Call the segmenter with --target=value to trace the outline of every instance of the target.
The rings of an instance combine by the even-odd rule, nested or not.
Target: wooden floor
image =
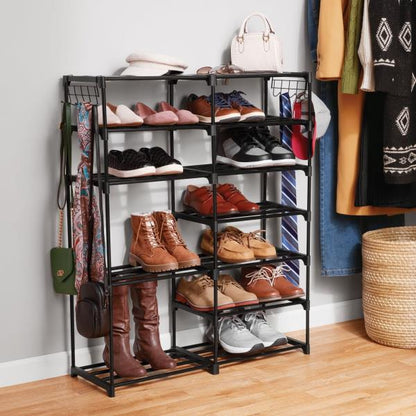
[[[416,350],[404,350],[384,347],[372,342],[366,337],[362,320],[343,323],[312,329],[312,351],[310,357],[298,352],[222,367],[220,375],[213,376],[203,371],[117,390],[116,398],[108,398],[102,390],[80,379],[73,379],[67,376],[0,389],[0,415],[10,416],[91,415],[110,416],[117,415],[153,416],[170,415],[181,416],[286,415],[331,416],[416,415]]]

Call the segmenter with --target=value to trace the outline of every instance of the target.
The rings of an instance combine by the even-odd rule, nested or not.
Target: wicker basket
[[[389,346],[403,348],[416,348],[416,227],[401,227],[387,228],[368,232],[363,235],[363,303],[365,326],[368,336],[378,343]]]

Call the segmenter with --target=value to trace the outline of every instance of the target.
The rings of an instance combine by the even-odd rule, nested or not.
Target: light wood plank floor
[[[222,369],[219,375],[213,376],[203,371],[117,390],[115,398],[108,398],[101,390],[80,379],[73,379],[67,376],[0,389],[0,416],[98,415],[102,416],[115,415],[156,416],[169,415],[182,416],[287,415],[331,416],[416,415],[416,350],[404,350],[384,347],[372,342],[366,337],[362,320],[343,323],[312,329],[312,351],[310,357],[297,352],[231,365]]]

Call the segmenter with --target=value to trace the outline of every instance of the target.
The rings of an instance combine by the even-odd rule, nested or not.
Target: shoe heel
[[[129,264],[134,267],[136,267],[140,265],[137,260],[135,256],[134,255],[130,253],[129,256]]]
[[[176,293],[175,300],[178,302],[185,304],[187,304],[187,301],[185,297],[181,294],[180,293]]]

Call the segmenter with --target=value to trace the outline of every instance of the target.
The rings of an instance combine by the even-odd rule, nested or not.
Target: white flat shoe
[[[109,103],[107,103],[107,107],[119,118],[122,126],[141,126],[143,123],[143,119],[132,111],[131,109],[126,106],[122,104],[117,106],[115,106]]]
[[[107,128],[108,127],[114,127],[119,126],[121,125],[121,121],[119,117],[112,111],[111,110],[107,104],[106,109]],[[102,105],[99,105],[97,109],[98,111],[98,122],[99,126],[103,126],[103,114]]]

